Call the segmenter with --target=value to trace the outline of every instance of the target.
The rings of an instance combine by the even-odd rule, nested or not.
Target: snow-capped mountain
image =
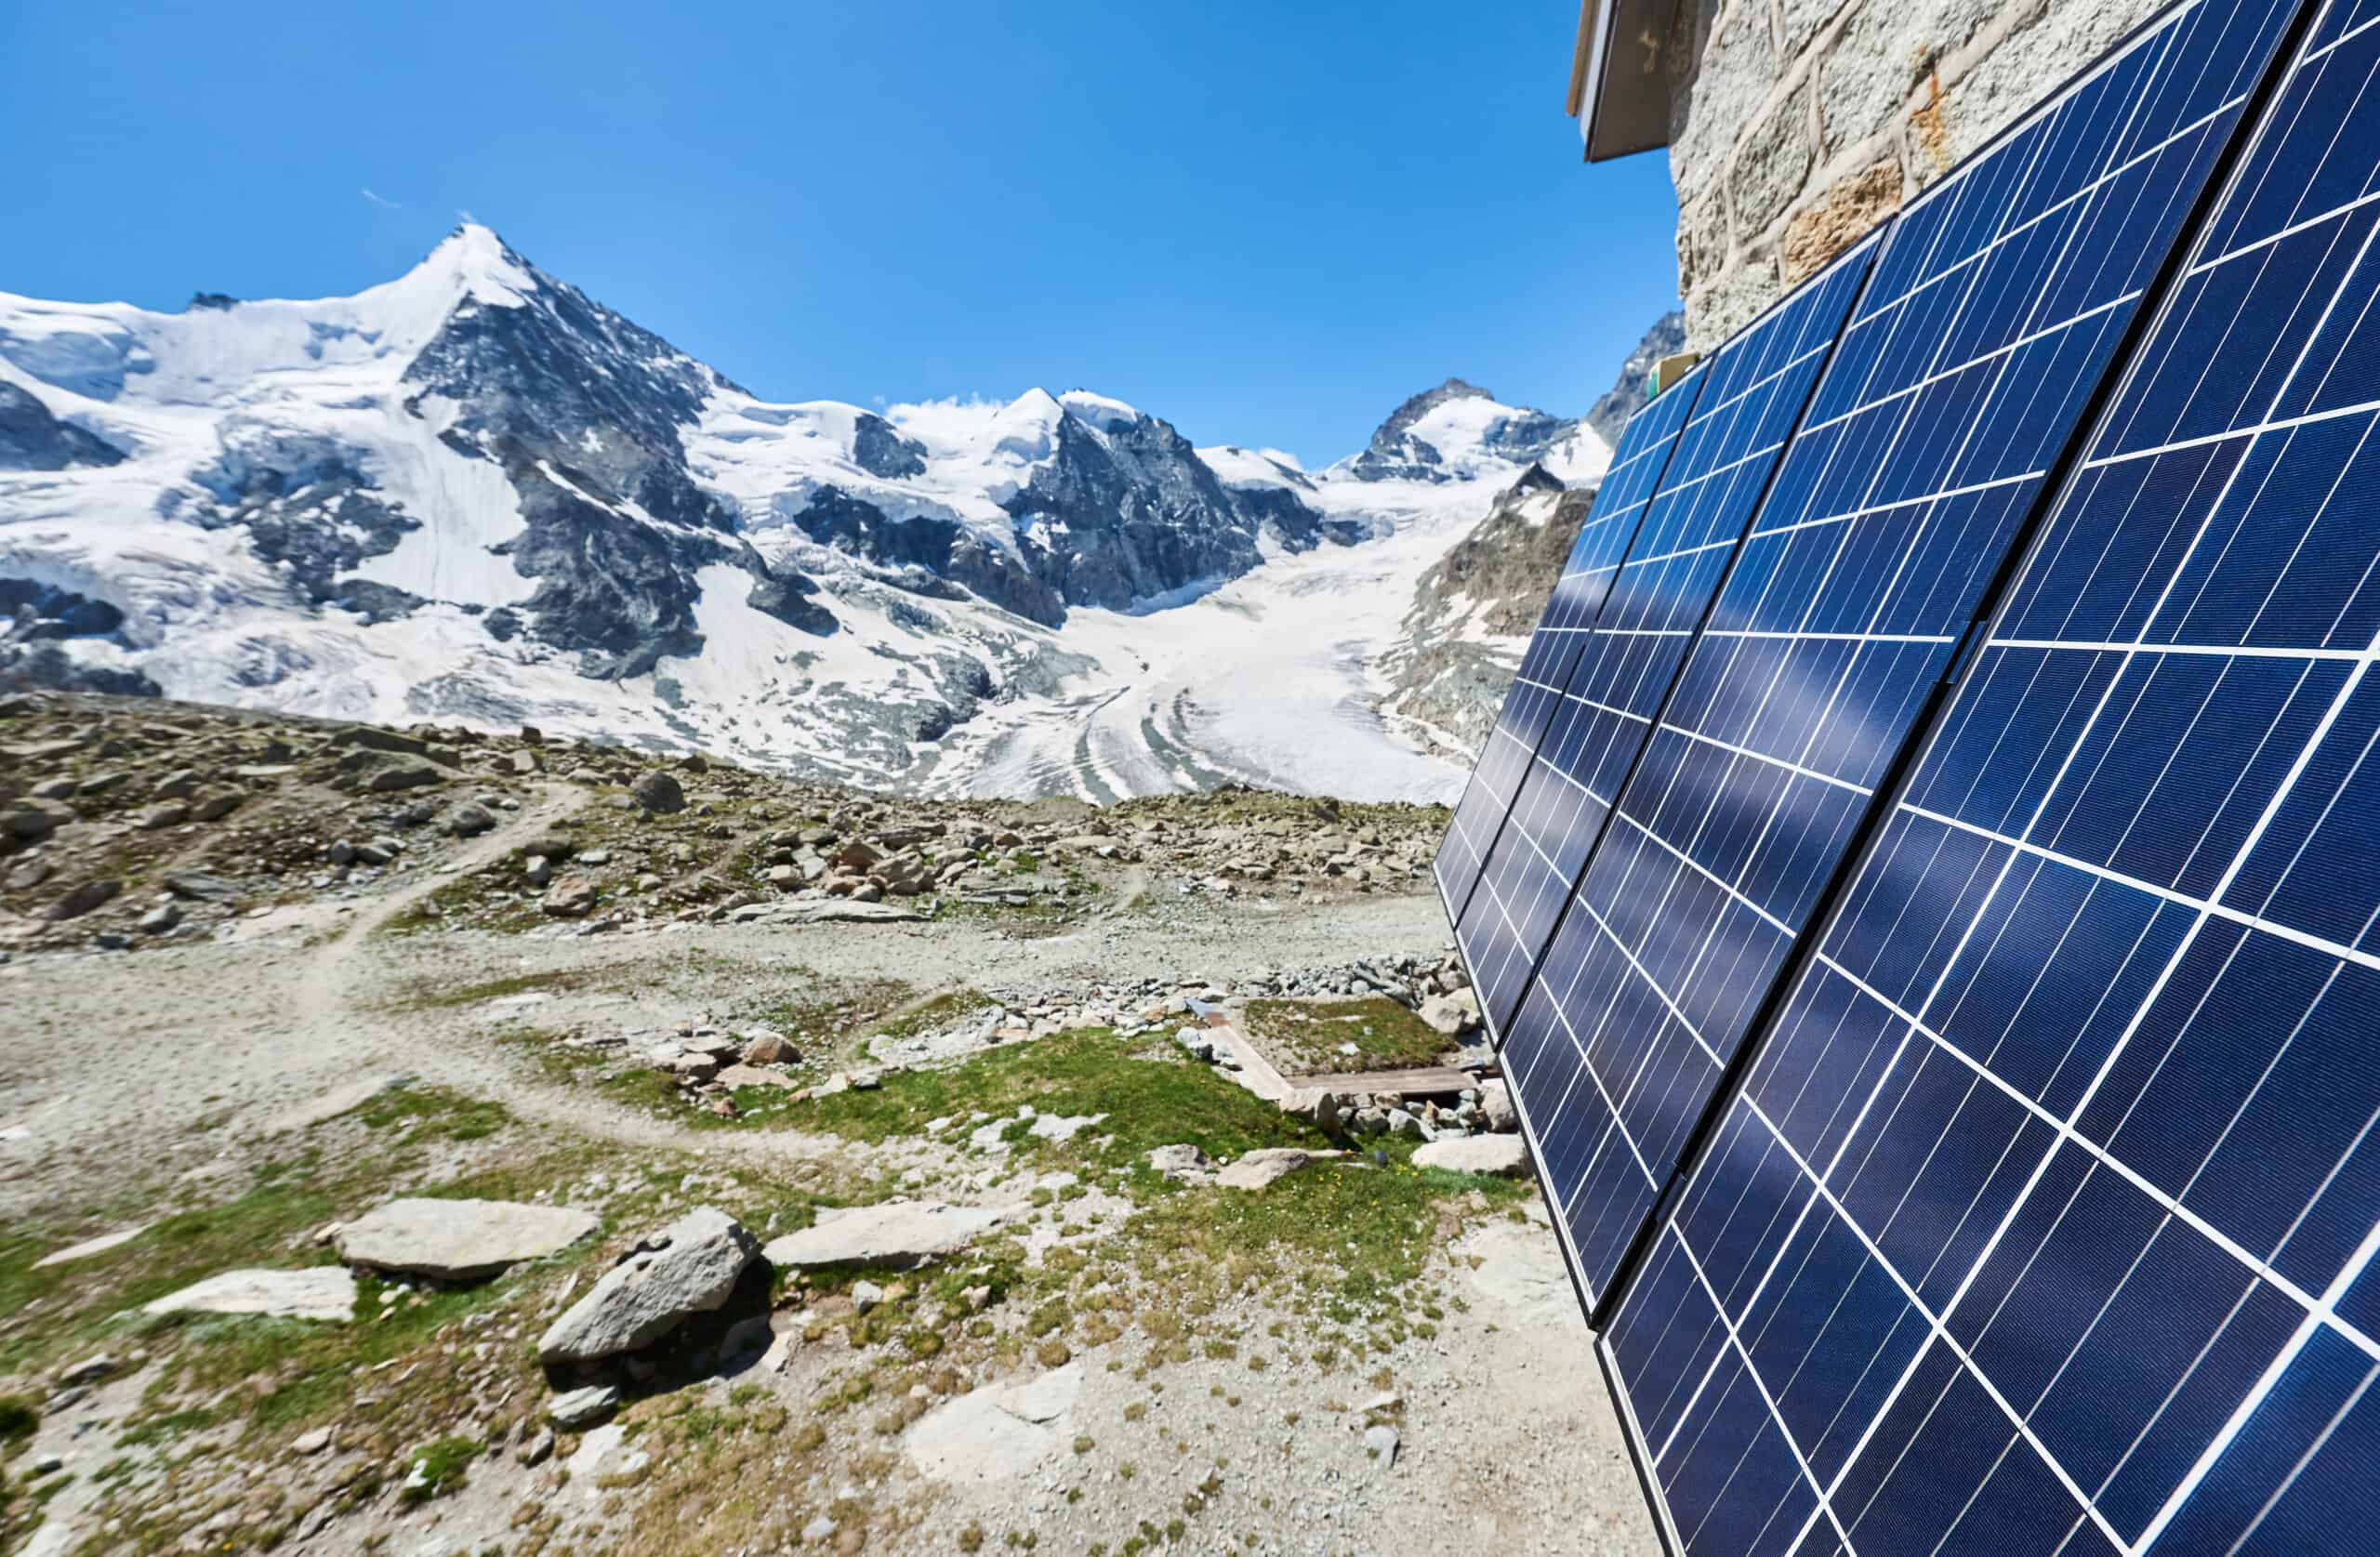
[[[1422,741],[1465,757],[1475,752],[1492,726],[1507,686],[1593,499],[1595,481],[1567,482],[1559,464],[1535,463],[1499,493],[1485,517],[1420,575],[1395,642],[1382,655],[1379,670],[1386,690],[1382,706]],[[1655,323],[1622,366],[1617,379],[1577,427],[1606,462],[1623,427],[1646,399],[1646,376],[1654,363],[1684,347],[1683,315],[1673,311]]]
[[[376,719],[517,723],[668,748],[697,748],[853,781],[910,788],[1114,795],[1240,777],[1353,794],[1445,792],[1460,774],[1393,740],[1370,710],[1372,666],[1417,578],[1533,462],[1590,483],[1609,458],[1605,436],[1453,381],[1402,406],[1357,457],[1316,473],[1278,451],[1193,447],[1166,421],[1088,390],[885,407],[764,402],[467,224],[402,278],[342,299],[241,301],[204,293],[180,313],[0,296],[0,677]],[[1339,732],[1316,746],[1316,712]]]

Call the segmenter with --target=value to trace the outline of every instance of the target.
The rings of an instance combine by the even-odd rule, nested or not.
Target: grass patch
[[[1065,1142],[1026,1141],[1022,1147],[1063,1159],[1128,1166],[1157,1146],[1187,1141],[1212,1155],[1236,1155],[1260,1146],[1329,1144],[1320,1131],[1162,1048],[1144,1052],[1118,1040],[1110,1030],[1094,1027],[985,1051],[953,1066],[892,1073],[878,1089],[842,1092],[796,1107],[787,1116],[800,1126],[869,1142],[919,1133],[936,1118],[1014,1115],[1021,1105],[1064,1115],[1106,1115],[1106,1119]]]
[[[1187,1271],[1229,1282],[1294,1273],[1293,1280],[1323,1296],[1325,1315],[1340,1325],[1400,1315],[1400,1289],[1424,1273],[1446,1201],[1480,1195],[1488,1214],[1524,1202],[1531,1191],[1517,1181],[1413,1168],[1408,1143],[1393,1145],[1386,1168],[1345,1161],[1312,1165],[1257,1193],[1210,1192],[1172,1196],[1145,1207],[1127,1230],[1140,1247],[1143,1270],[1156,1279]]]
[[[424,1501],[463,1485],[469,1465],[482,1455],[485,1446],[476,1438],[456,1435],[443,1438],[420,1449],[412,1459],[412,1472],[404,1490],[406,1499],[415,1502]]]
[[[1406,1007],[1382,996],[1348,1000],[1316,1001],[1272,999],[1250,1000],[1240,1015],[1244,1030],[1288,1073],[1343,1073],[1428,1065],[1453,1048],[1451,1042]]]
[[[435,1139],[459,1142],[480,1141],[494,1135],[511,1122],[511,1115],[501,1104],[489,1101],[473,1099],[440,1087],[403,1086],[385,1091],[346,1115],[374,1131],[401,1129],[422,1139]]]

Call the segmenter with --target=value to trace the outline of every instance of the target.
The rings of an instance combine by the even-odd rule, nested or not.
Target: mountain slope
[[[1593,483],[1566,482],[1559,472],[1539,462],[1498,494],[1486,516],[1419,577],[1396,642],[1382,655],[1385,708],[1420,740],[1467,763],[1487,737],[1520,657],[1593,501]],[[1604,452],[1605,466],[1628,419],[1645,402],[1646,376],[1653,363],[1683,348],[1683,316],[1673,311],[1655,323],[1621,367],[1617,380],[1579,424]]]
[[[1502,403],[1458,379],[1406,402],[1357,457],[1316,473],[1273,451],[1194,447],[1162,419],[1088,390],[887,407],[764,401],[525,260],[485,228],[461,227],[407,275],[344,299],[241,301],[204,293],[180,313],[0,296],[0,678],[364,719],[538,725],[661,748],[703,749],[817,776],[914,789],[1123,794],[1255,777],[1297,788],[1316,767],[1378,772],[1381,793],[1421,794],[1452,780],[1379,727],[1372,669],[1420,574],[1533,461],[1590,482],[1609,456],[1594,426]],[[1270,680],[1284,722],[1269,724],[1220,670]],[[1301,748],[1317,707],[1338,722],[1328,757]]]

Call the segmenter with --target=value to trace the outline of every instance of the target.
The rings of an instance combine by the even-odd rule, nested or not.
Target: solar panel
[[[1685,1551],[2370,1552],[2380,1434],[2380,6],[2319,16],[1974,656],[1624,1294],[1601,1344],[1673,1536]],[[2262,41],[2273,13],[2210,6],[2187,24]],[[2260,49],[2226,41],[2215,59],[2251,62]]]
[[[1584,1287],[1600,1301],[1641,1237],[1805,928],[1823,904],[1954,658],[2124,338],[2146,289],[2164,267],[2278,43],[2289,7],[2282,0],[2205,0],[2149,32],[1911,205],[1888,231],[1872,275],[1643,753],[1505,1037],[1504,1059]]]
[[[1455,916],[1458,934],[1492,1032],[1508,1022],[1566,900],[1665,696],[1866,273],[1875,244],[1867,242],[1725,346],[1702,370],[1706,381],[1590,633],[1581,636],[1558,696],[1548,698],[1544,733],[1484,862],[1477,889]]]
[[[1459,918],[1477,882],[1479,872],[1550,723],[1554,707],[1707,375],[1698,368],[1631,416],[1510,688],[1498,721],[1477,761],[1435,862],[1435,877],[1450,917]]]

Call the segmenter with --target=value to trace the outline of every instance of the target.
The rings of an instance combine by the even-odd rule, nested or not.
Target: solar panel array
[[[1515,1015],[1491,1017],[1572,1264],[1604,1328],[1597,1347],[1672,1548],[1691,1553],[2350,1551],[2380,1549],[2380,3],[2208,0],[2178,9],[1913,205],[1889,228],[1862,297]]]
[[[1450,917],[1459,918],[1550,723],[1568,678],[1707,375],[1697,369],[1641,409],[1628,423],[1516,673],[1500,718],[1466,786],[1434,865],[1436,881]]]
[[[1819,280],[1752,325],[1700,369],[1698,400],[1589,631],[1580,636],[1559,697],[1552,700],[1544,733],[1488,855],[1469,904],[1457,915],[1458,933],[1484,1001],[1500,1024],[1516,1005],[1569,891],[1693,638],[1863,279],[1872,245],[1863,244]],[[1666,395],[1639,414],[1650,417]]]

